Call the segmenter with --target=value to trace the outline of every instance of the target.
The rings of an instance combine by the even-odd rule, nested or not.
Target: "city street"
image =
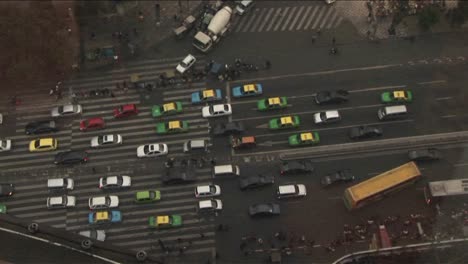
[[[284,263],[329,263],[341,256],[356,251],[369,249],[371,234],[359,241],[337,247],[335,252],[326,252],[325,247],[342,235],[344,225],[361,225],[373,217],[401,216],[403,220],[415,213],[435,218],[435,211],[424,202],[424,186],[429,181],[462,178],[466,177],[468,141],[437,145],[444,157],[439,161],[418,163],[424,178],[410,187],[356,211],[349,212],[343,204],[343,192],[347,187],[408,162],[408,151],[416,148],[409,143],[407,148],[371,150],[381,140],[400,139],[405,142],[418,136],[459,132],[468,131],[467,76],[466,34],[447,33],[421,36],[414,42],[399,38],[371,42],[356,35],[358,30],[335,10],[333,5],[326,5],[321,1],[259,1],[249,14],[235,17],[231,31],[209,54],[201,54],[191,45],[192,36],[179,41],[169,37],[162,41],[154,54],[141,54],[133,61],[124,60],[105,69],[81,72],[63,84],[63,99],[57,101],[45,92],[34,91],[19,95],[24,103],[14,108],[5,104],[0,107],[4,118],[0,133],[0,139],[12,139],[12,151],[0,152],[0,177],[3,183],[14,183],[16,192],[10,197],[0,199],[8,207],[8,214],[75,233],[91,229],[105,229],[107,242],[136,252],[144,249],[152,259],[163,259],[169,263],[246,263],[258,263],[267,259],[269,250],[289,246],[293,255],[283,257]],[[195,169],[196,181],[188,184],[167,185],[162,182],[167,158],[191,158],[183,150],[184,141],[199,139],[211,141],[210,152],[202,156],[208,160],[215,159],[217,165],[239,165],[241,178],[260,174],[274,176],[274,185],[241,192],[237,178],[213,178],[212,165],[208,162]],[[133,87],[131,76],[138,75],[140,81],[155,81],[163,72],[172,71],[188,52],[198,58],[194,68],[202,71],[211,60],[231,65],[237,57],[260,68],[254,72],[242,72],[240,77],[232,81],[220,81],[210,78],[158,86],[151,91]],[[316,157],[313,146],[294,148],[288,145],[288,137],[297,133],[315,131],[321,136],[317,147],[350,146],[349,129],[362,125],[375,125],[382,128],[384,134],[379,138],[363,140],[367,147],[354,154],[336,152]],[[122,221],[97,228],[88,224],[88,198],[109,194],[119,196]],[[382,92],[410,89],[414,97],[413,102],[407,104],[409,118],[383,122],[378,119],[377,110],[385,105],[379,100]],[[59,132],[40,135],[25,135],[25,127],[29,122],[52,119],[49,112],[56,105],[72,102],[72,95],[78,95],[75,100],[83,107],[82,115],[55,119]],[[207,119],[202,117],[202,108],[206,104],[192,105],[191,94],[206,88],[222,90],[222,103],[231,103],[232,116]],[[69,177],[75,180],[75,189],[67,193],[77,197],[75,208],[48,210],[45,202],[50,195],[47,186],[47,179]],[[209,128],[229,121],[242,121],[246,130],[243,136],[255,136],[257,144],[253,149],[232,150],[229,136],[213,137]],[[223,208],[220,213],[206,217],[197,213],[198,199],[194,194],[196,186],[215,183],[221,185]],[[280,176],[280,165],[284,157],[291,159],[311,158],[316,171],[306,175]],[[54,165],[54,155],[65,150],[86,150],[89,155],[88,163],[69,166]],[[252,219],[248,213],[249,204],[274,201],[281,205],[281,216]],[[99,189],[99,177],[128,174],[132,180],[131,187],[123,190],[107,191]],[[307,197],[281,201],[276,200],[277,186],[289,183],[304,184],[307,189]],[[349,91],[349,102],[320,106],[315,103],[316,93],[322,91],[335,91],[341,89]],[[182,215],[183,225],[164,230],[149,229],[148,216]],[[348,168],[357,179],[352,183],[340,183],[325,189],[320,184],[320,178],[327,174]],[[151,143],[164,143],[168,145],[168,156],[153,158],[137,158],[137,146]],[[169,135],[156,135],[156,123],[175,120],[188,121],[188,132]],[[123,139],[121,145],[105,148],[90,148],[90,138],[105,134],[121,134]],[[36,153],[29,152],[30,140],[54,136],[58,141],[58,150]],[[296,115],[301,119],[298,128],[273,131],[267,126],[272,118]],[[157,118],[152,117],[152,106],[177,101],[182,103],[183,113]],[[231,88],[257,82],[263,86],[263,95],[244,98],[233,98]],[[257,100],[271,97],[287,97],[287,107],[279,110],[257,111]],[[313,114],[324,110],[339,110],[342,119],[337,123],[318,125],[314,124]],[[161,201],[148,204],[135,204],[136,191],[161,190]],[[104,130],[80,132],[80,120],[101,116],[105,122]],[[113,117],[113,109],[124,104],[137,104],[138,115],[118,119]],[[109,89],[113,96],[87,96],[97,89]],[[340,53],[336,56],[328,54],[334,36]],[[277,232],[287,233],[289,242],[274,238]],[[319,27],[322,32],[315,43],[310,42],[312,35]],[[397,245],[410,244],[411,239],[400,239]],[[272,62],[272,69],[264,69],[265,59]],[[242,246],[244,237],[256,238]],[[426,142],[417,148],[434,146],[432,142]],[[218,230],[219,224],[227,225],[229,230]],[[121,87],[124,80],[129,89]]]

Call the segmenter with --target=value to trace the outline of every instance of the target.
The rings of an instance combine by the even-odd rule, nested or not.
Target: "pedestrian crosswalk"
[[[302,5],[304,6],[284,7],[259,7],[251,10],[251,12],[241,17],[237,18],[237,22],[233,26],[231,30],[234,32],[244,33],[249,32],[273,32],[296,31],[305,31],[321,29],[330,29],[338,27],[342,23],[343,19],[336,11],[333,6],[323,5]]]
[[[158,87],[154,92],[158,98],[158,102],[148,103],[143,101],[141,92],[131,88],[126,91],[116,88],[115,83],[130,79],[130,75],[137,73],[142,81],[156,79],[162,71],[173,68],[178,62],[179,57],[171,61],[146,61],[116,70],[90,77],[78,79],[65,83],[64,99],[57,103],[49,97],[37,97],[36,105],[27,105],[17,108],[14,135],[8,138],[13,141],[13,150],[0,154],[0,177],[15,184],[15,194],[4,202],[7,206],[8,214],[76,233],[95,228],[88,224],[88,198],[106,193],[111,193],[119,196],[120,204],[118,208],[122,213],[122,222],[96,228],[106,230],[106,241],[135,251],[146,250],[149,255],[156,256],[181,254],[179,249],[184,246],[183,255],[188,256],[200,254],[211,255],[215,247],[214,220],[215,216],[201,216],[196,212],[197,200],[194,196],[195,186],[212,183],[211,168],[206,167],[196,168],[197,182],[180,185],[166,185],[162,183],[162,177],[165,158],[138,159],[136,155],[137,146],[152,143],[167,143],[169,150],[169,157],[178,156],[189,157],[183,151],[183,142],[192,139],[210,139],[208,121],[201,117],[201,106],[192,106],[190,102],[190,93],[202,89],[206,86],[203,82],[163,87]],[[29,153],[29,142],[39,136],[26,136],[24,127],[28,122],[50,119],[50,110],[53,106],[66,102],[71,93],[86,93],[96,89],[110,89],[115,97],[88,97],[78,98],[78,103],[83,106],[83,112],[80,116],[56,119],[56,123],[60,130],[56,133],[43,135],[39,137],[55,137],[58,141],[58,150],[50,152]],[[46,198],[51,196],[46,187],[47,178],[72,177],[75,181],[75,188],[67,194],[77,197],[76,207],[68,209],[48,210],[46,206]],[[61,167],[56,167],[53,163],[55,153],[66,150],[87,150],[90,159],[87,164]],[[132,177],[132,185],[130,189],[108,192],[98,189],[98,178],[111,175],[128,175]],[[182,227],[163,230],[153,230],[148,227],[148,216],[179,214],[183,220]],[[177,100],[183,103],[183,113],[173,116],[154,119],[151,115],[152,105]],[[186,120],[189,124],[189,132],[171,135],[156,135],[156,123],[171,120]],[[102,134],[120,134],[123,138],[123,144],[113,147],[90,149],[90,138]],[[151,204],[134,204],[135,192],[152,189],[161,190],[162,201]],[[103,117],[107,126],[103,130],[84,132],[79,131],[80,120],[94,117]],[[112,109],[123,104],[136,104],[139,111],[137,116],[115,120],[112,114]],[[163,251],[160,240],[165,245]],[[91,168],[97,169],[95,174]]]

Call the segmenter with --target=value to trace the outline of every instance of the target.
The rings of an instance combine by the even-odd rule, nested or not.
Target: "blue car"
[[[90,212],[88,216],[88,220],[89,224],[96,224],[117,223],[122,221],[122,219],[121,212],[116,210],[107,210],[103,211],[98,211]]]
[[[257,96],[262,94],[263,92],[262,85],[260,84],[248,84],[241,86],[233,87],[232,90],[233,97],[237,98],[253,96]]]
[[[200,104],[208,102],[212,102],[221,101],[222,99],[222,94],[220,89],[208,89],[206,90],[200,91],[192,93],[191,100],[192,100],[192,104]]]

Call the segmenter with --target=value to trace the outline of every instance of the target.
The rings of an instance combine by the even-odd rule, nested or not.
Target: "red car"
[[[94,117],[96,118],[85,119],[87,120],[82,120],[80,123],[80,130],[83,131],[94,130],[101,129],[105,128],[105,123],[103,118],[99,117]]]
[[[128,104],[119,107],[113,110],[113,114],[115,118],[120,118],[138,114],[138,111],[135,104]]]

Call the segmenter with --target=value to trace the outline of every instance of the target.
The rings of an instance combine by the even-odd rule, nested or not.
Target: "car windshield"
[[[150,145],[145,145],[143,149],[144,153],[148,154],[150,151]]]
[[[40,145],[40,140],[36,140],[34,144],[35,149],[36,148],[38,148],[42,145]]]
[[[322,120],[326,120],[327,119],[327,115],[326,112],[321,112],[320,115],[320,119]]]
[[[63,113],[64,107],[62,106],[60,106],[57,108],[59,113]]]
[[[2,140],[1,142],[0,140],[0,148],[6,148],[7,144],[6,141]]]

